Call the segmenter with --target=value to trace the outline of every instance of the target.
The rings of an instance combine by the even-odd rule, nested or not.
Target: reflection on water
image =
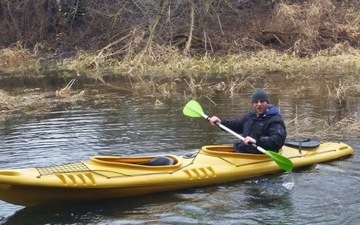
[[[131,216],[130,220],[134,223],[142,223],[142,224],[150,219],[146,211],[147,207],[155,206],[160,207],[163,205],[171,204],[171,202],[180,202],[183,200],[170,192],[166,194],[158,194],[151,196],[138,197],[118,199],[81,203],[62,204],[32,207],[25,208],[16,212],[12,217],[11,215],[4,224],[23,224],[25,220],[29,222],[25,224],[45,224],[49,223],[54,224],[97,224],[102,222],[100,221],[107,221],[107,223],[111,223],[113,219],[117,219],[117,216],[122,217],[126,220],[126,216]],[[164,207],[163,210],[167,210]]]
[[[0,202],[0,223],[7,224],[356,224],[360,222],[360,192],[358,187],[360,174],[359,158],[356,154],[348,159],[322,164],[289,173],[280,174],[220,185],[126,199],[116,199],[86,203],[43,206],[27,208]],[[159,107],[155,107],[155,99],[129,99],[121,98],[114,99],[114,105],[102,109],[78,107],[31,117],[22,116],[0,124],[0,168],[11,168],[45,166],[86,159],[94,155],[109,155],[160,154],[164,153],[183,154],[207,144],[217,144],[232,143],[234,138],[203,120],[187,118],[181,114],[186,101],[182,99],[170,101]],[[336,114],[341,115],[357,111],[357,104],[346,104],[346,110],[340,110],[330,104],[327,107],[313,103],[314,99],[301,99],[296,104],[288,95],[274,92],[275,103],[280,104],[286,122],[294,118],[294,103],[305,113],[316,113],[332,117]],[[233,116],[249,109],[248,92],[233,99],[218,94],[212,98],[216,105],[206,99],[200,99],[205,112],[210,115]],[[355,138],[337,134],[338,139],[348,143],[356,149],[360,142]]]

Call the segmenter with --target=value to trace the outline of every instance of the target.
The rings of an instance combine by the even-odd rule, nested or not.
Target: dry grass
[[[16,98],[16,97],[11,96],[6,92],[2,90],[0,90],[0,110],[2,111],[9,110],[15,108]]]
[[[221,75],[242,77],[251,75],[254,76],[268,75],[274,73],[280,73],[288,75],[309,74],[320,72],[325,74],[334,70],[341,73],[359,75],[360,69],[360,63],[358,59],[360,56],[360,50],[349,48],[345,45],[337,45],[333,48],[324,51],[320,51],[317,55],[307,58],[299,58],[290,54],[277,52],[273,50],[265,50],[254,53],[247,53],[217,57],[218,56],[191,57],[182,55],[180,52],[173,49],[155,54],[163,57],[157,57],[150,55],[142,56],[142,58],[135,57],[129,61],[119,60],[104,60],[90,54],[82,54],[74,58],[66,60],[63,65],[64,69],[76,70],[83,74],[88,71],[105,70],[109,70],[115,74],[137,76],[146,76],[150,74],[154,77],[169,78],[184,76],[201,76],[206,75],[217,76]]]
[[[0,117],[0,121],[3,121],[14,116],[18,114],[34,114],[48,112],[61,105],[68,104],[75,104],[80,101],[85,101],[86,99],[84,96],[85,90],[80,90],[68,92],[64,95],[59,96],[54,92],[42,92],[38,90],[26,90],[19,92],[14,95],[8,92],[4,91],[0,89],[0,110],[1,114]]]
[[[336,0],[276,1],[252,1],[226,0],[191,1],[192,5],[185,1],[158,1],[154,2],[145,0],[131,1],[98,1],[94,0],[80,1],[39,1],[24,0],[11,2],[5,1],[0,2],[1,15],[0,26],[0,42],[7,46],[19,40],[27,46],[43,46],[37,48],[37,52],[53,52],[54,50],[73,51],[82,50],[96,52],[99,58],[119,57],[127,60],[137,55],[142,61],[142,55],[154,53],[151,57],[159,57],[156,51],[157,45],[166,46],[171,46],[191,54],[226,54],[230,52],[239,52],[245,50],[258,50],[270,48],[285,50],[292,53],[303,56],[314,54],[318,51],[332,47],[336,44],[347,41],[353,46],[360,46],[360,26],[359,1],[355,0],[340,1]],[[186,13],[195,8],[192,14]]]
[[[75,76],[85,76],[103,84],[115,86],[107,83],[105,77],[109,75],[121,77],[127,77],[130,82],[133,91],[140,94],[167,96],[179,90],[179,85],[183,82],[187,85],[191,95],[196,96],[196,92],[215,91],[222,90],[232,95],[244,87],[253,85],[258,79],[271,80],[279,76],[284,80],[311,80],[320,78],[331,79],[338,77],[340,83],[334,84],[327,84],[329,92],[329,98],[340,98],[349,94],[356,95],[360,92],[357,84],[360,74],[360,50],[352,48],[345,44],[341,44],[320,52],[312,57],[300,58],[291,54],[278,52],[273,50],[263,50],[258,52],[237,54],[222,56],[213,56],[193,57],[185,55],[173,48],[158,47],[153,46],[153,54],[138,55],[126,60],[117,60],[113,58],[108,59],[102,55],[79,52],[75,57],[66,59],[59,59],[57,71],[74,71],[62,74],[71,78]],[[23,74],[27,76],[35,76],[39,75],[37,56],[18,46],[8,49],[1,49],[0,54],[0,60],[5,72],[11,72],[17,74]],[[297,86],[293,94],[302,93],[304,87]],[[222,78],[221,83],[214,83],[210,80],[214,77]]]
[[[2,90],[0,90],[0,111],[2,112],[0,117],[0,121],[6,120],[7,118],[11,116],[13,112],[24,113],[38,111],[47,111],[50,105],[46,98],[45,94],[41,93],[42,94],[31,94],[27,93],[14,96]]]
[[[265,29],[265,34],[274,38],[284,47],[288,48],[288,51],[301,56],[312,54],[320,50],[330,48],[340,43],[344,43],[349,40],[359,40],[360,36],[360,25],[359,27],[360,15],[356,11],[356,4],[352,7],[348,4],[340,5],[333,1],[329,0],[311,0],[300,4],[295,3],[291,4],[282,2],[275,5],[272,18]]]
[[[288,134],[288,138],[293,139],[307,137],[312,137],[320,139],[324,139],[328,140],[342,136],[353,137],[357,137],[360,132],[360,121],[352,116],[348,116],[341,118],[337,121],[328,122],[331,120],[320,117],[311,117],[303,115],[298,115],[300,116],[288,121],[287,121],[286,125]]]
[[[23,74],[30,70],[33,72],[36,64],[36,59],[34,55],[27,49],[22,47],[22,43],[18,43],[8,48],[6,48],[0,49],[0,67],[3,72],[8,73],[18,73]]]

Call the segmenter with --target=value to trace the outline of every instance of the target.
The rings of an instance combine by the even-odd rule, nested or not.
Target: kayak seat
[[[307,148],[317,148],[320,144],[320,142],[316,140],[312,140],[307,138],[307,139],[291,141],[287,140],[285,143],[285,145],[290,147]]]
[[[156,166],[160,166],[173,165],[174,163],[174,159],[173,159],[169,157],[163,156],[158,156],[156,157],[155,157],[149,161],[141,164],[141,165]]]
[[[299,154],[302,154],[302,149],[310,150],[311,149],[316,149],[320,144],[320,142],[315,140],[312,140],[308,138],[305,139],[292,141],[286,141],[285,144],[287,146],[297,148],[299,152]]]

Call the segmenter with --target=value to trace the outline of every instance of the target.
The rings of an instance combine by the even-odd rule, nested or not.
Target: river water
[[[344,134],[340,132],[323,138],[329,141],[333,140],[346,142],[354,148],[356,154],[350,158],[316,165],[290,173],[282,173],[208,187],[122,199],[116,199],[86,203],[66,204],[25,208],[0,201],[0,224],[325,224],[360,224],[360,191],[359,187],[360,163],[358,133]],[[208,144],[224,144],[234,142],[234,137],[210,125],[204,119],[193,119],[183,116],[182,110],[187,101],[184,97],[179,97],[156,104],[156,99],[121,95],[116,95],[108,105],[100,107],[74,105],[55,111],[28,116],[21,115],[0,123],[0,168],[18,168],[56,165],[72,161],[83,160],[95,155],[138,155],[170,153],[175,154],[184,154]],[[293,120],[296,115],[295,105],[298,110],[326,118],[351,114],[356,119],[359,103],[355,98],[349,99],[340,107],[319,95],[294,101],[292,95],[285,95],[286,91],[274,91],[270,98],[275,103],[281,106],[285,123]],[[210,98],[204,96],[198,99],[207,115],[235,116],[249,109],[249,93],[241,93],[230,99],[228,95],[218,94]],[[313,135],[317,137],[315,128]]]

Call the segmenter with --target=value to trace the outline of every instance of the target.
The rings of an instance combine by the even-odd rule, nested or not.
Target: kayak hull
[[[30,206],[67,201],[79,201],[126,197],[168,191],[211,185],[249,178],[283,171],[270,157],[262,154],[249,154],[235,153],[232,146],[220,145],[209,145],[184,156],[167,155],[162,157],[170,160],[171,164],[153,165],[145,164],[158,156],[133,157],[121,156],[94,156],[88,160],[47,167],[16,169],[6,169],[0,170],[0,200],[19,205]],[[294,168],[297,168],[346,157],[353,154],[353,149],[345,143],[326,142],[321,144],[317,147],[300,149],[293,147],[284,146],[280,153],[292,161]]]

